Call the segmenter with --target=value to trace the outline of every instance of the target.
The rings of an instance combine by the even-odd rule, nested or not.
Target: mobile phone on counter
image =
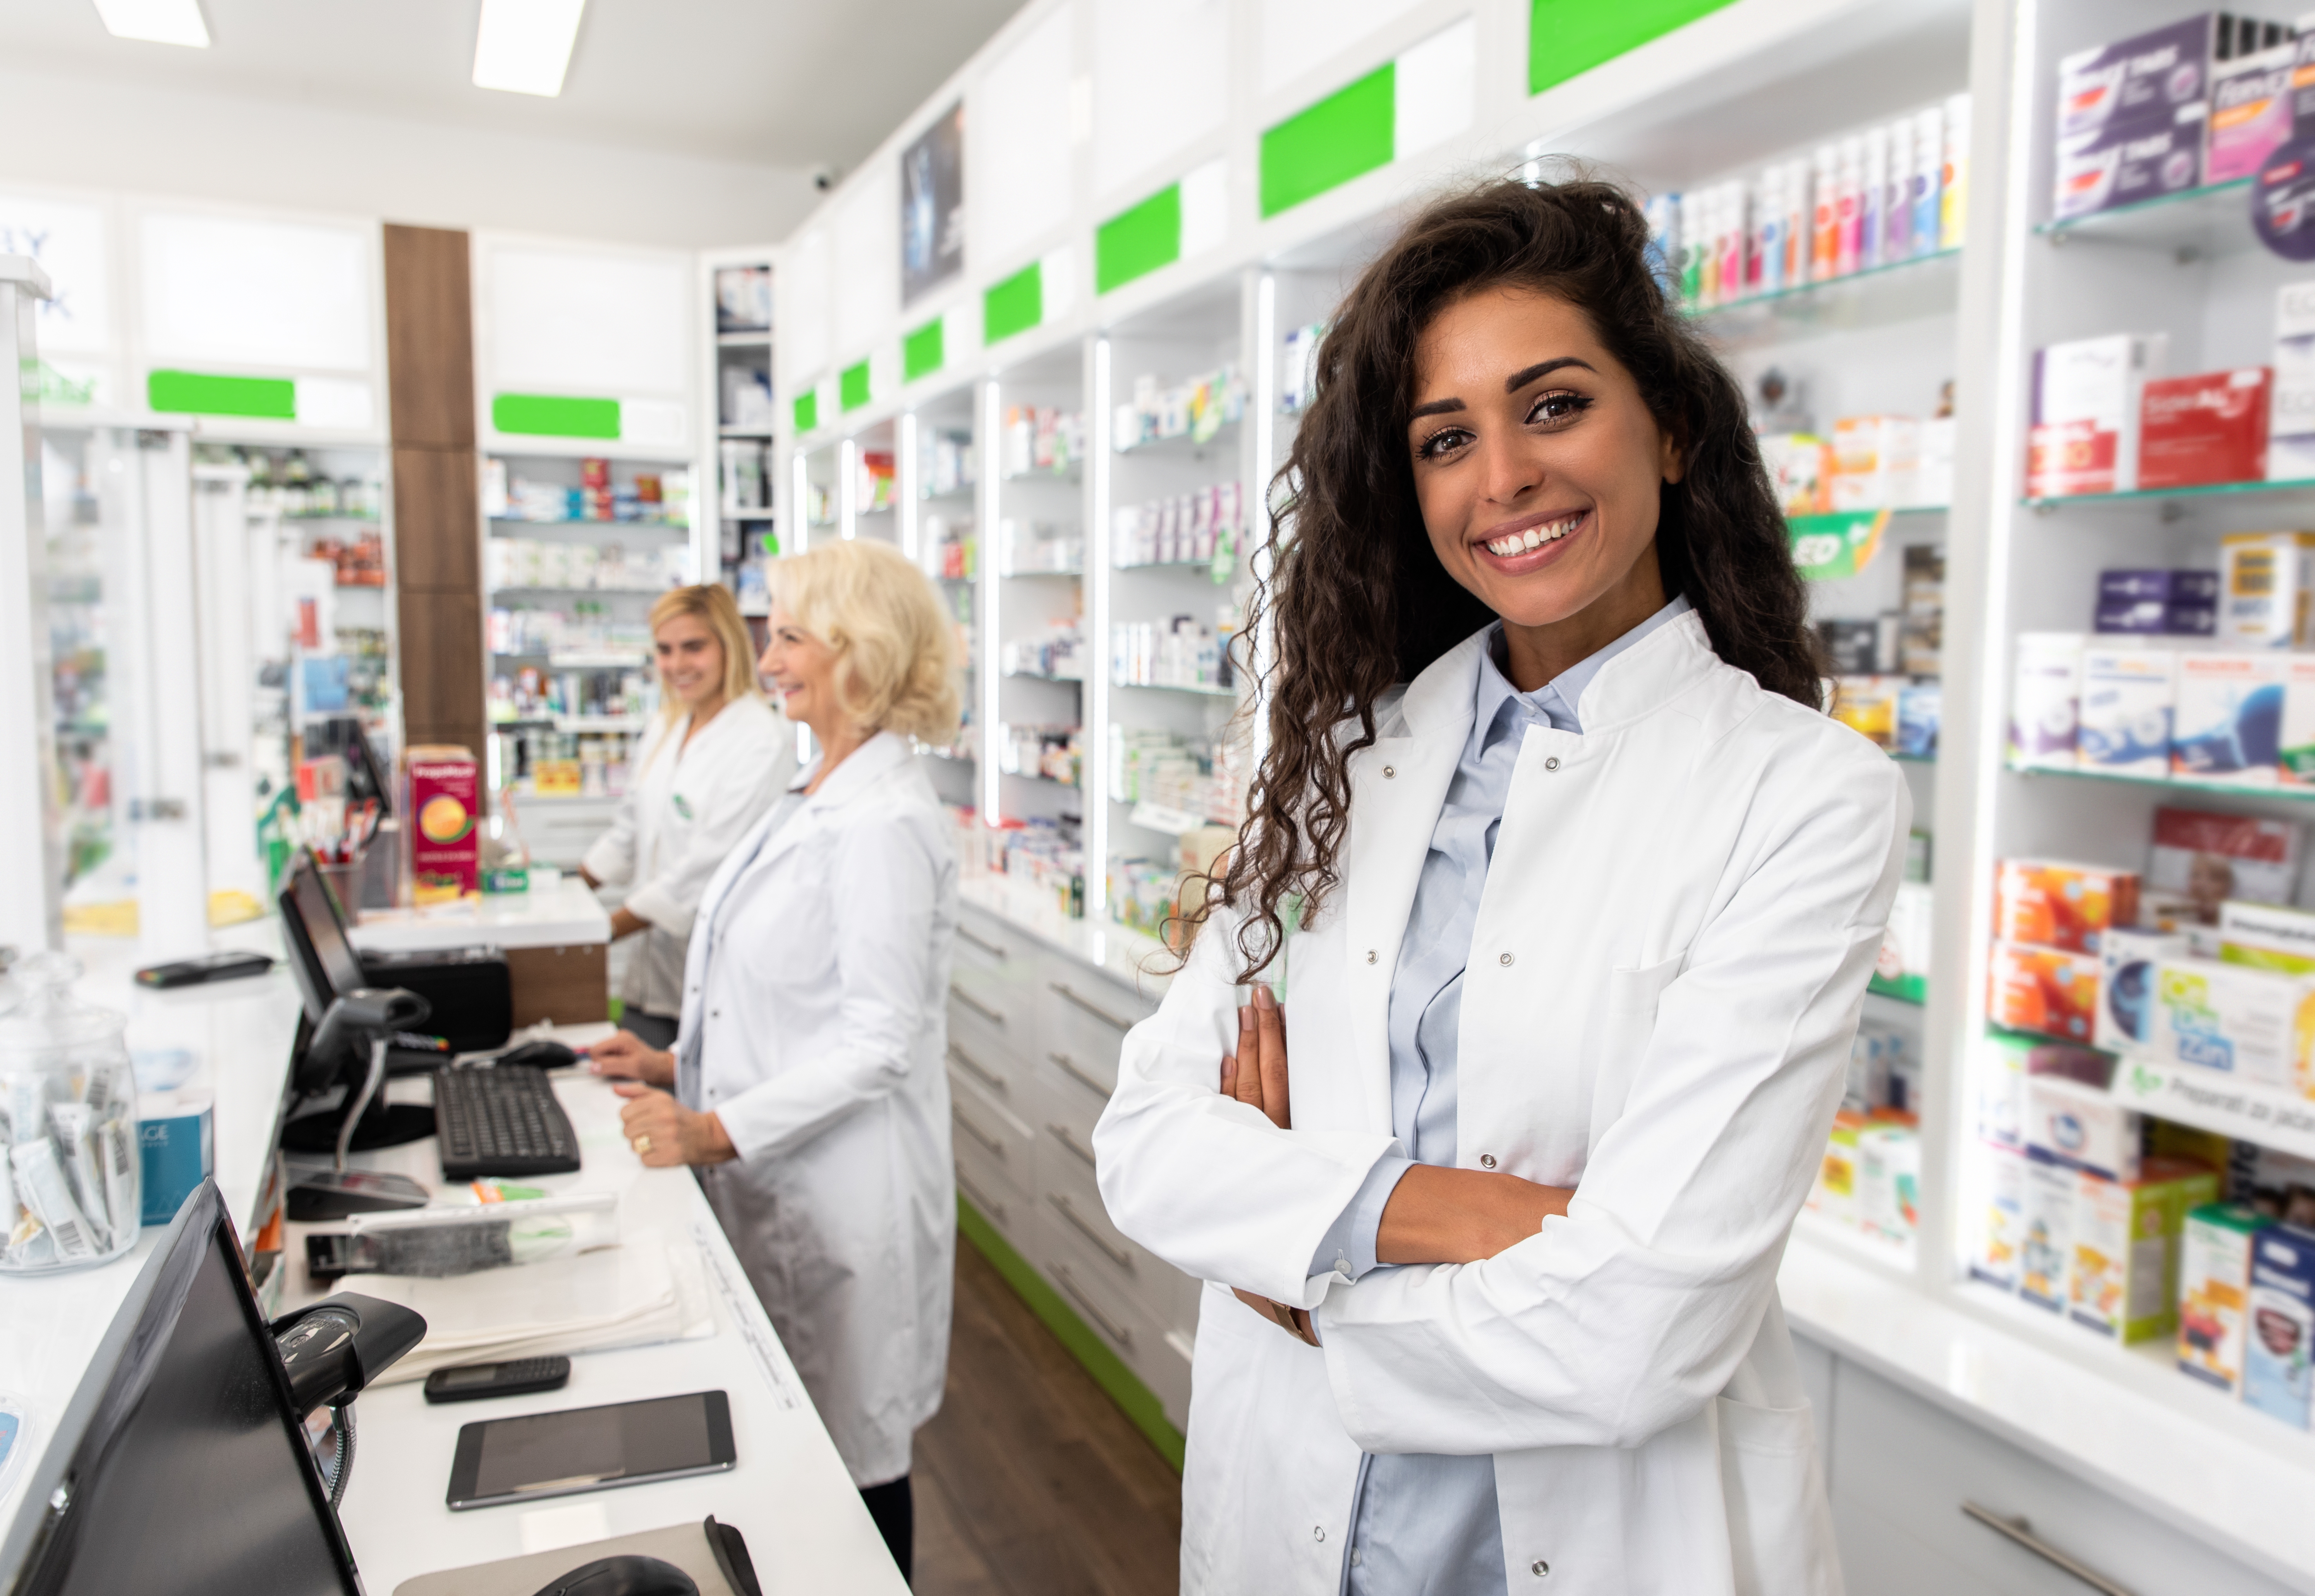
[[[134,975],[137,984],[151,989],[166,989],[228,980],[263,974],[275,963],[270,956],[246,952],[221,952],[138,969]]]
[[[570,1359],[563,1356],[548,1356],[441,1368],[429,1373],[422,1390],[427,1402],[434,1404],[474,1400],[558,1389],[567,1383],[571,1369]]]

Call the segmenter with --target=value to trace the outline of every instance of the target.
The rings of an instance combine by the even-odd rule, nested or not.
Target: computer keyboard
[[[569,1173],[581,1167],[577,1138],[543,1070],[530,1065],[438,1069],[434,1077],[434,1102],[439,1155],[445,1180]]]

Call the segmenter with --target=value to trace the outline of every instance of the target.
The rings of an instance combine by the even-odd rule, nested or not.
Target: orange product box
[[[2086,1043],[2093,1037],[2101,967],[2096,954],[1996,940],[1989,962],[1988,1018],[1995,1024]]]
[[[2102,933],[2111,927],[2134,926],[2138,913],[2141,878],[2136,872],[2053,860],[2015,859],[2000,861],[1997,868],[1995,936],[2012,942],[2096,954]]]
[[[477,891],[479,851],[478,820],[480,813],[478,767],[473,753],[461,746],[415,746],[408,751],[409,802],[405,812],[417,819],[410,846],[414,899],[422,905]]]

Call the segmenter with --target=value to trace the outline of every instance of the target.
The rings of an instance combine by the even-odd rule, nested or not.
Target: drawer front
[[[1029,991],[1024,984],[1008,982],[993,974],[958,967],[952,971],[947,1007],[953,1036],[977,1035],[990,1043],[1029,1052],[1037,1029]]]
[[[1036,1131],[953,1068],[951,1073],[953,1131],[953,1142],[961,1163],[969,1150],[985,1161],[976,1166],[1006,1187],[1024,1206],[1034,1206],[1034,1161],[1038,1154]]]
[[[1017,1249],[1024,1247],[1033,1211],[1032,1201],[1022,1195],[1003,1164],[959,1128],[955,1139],[956,1180],[961,1197],[973,1205]]]
[[[1200,1283],[1122,1234],[1108,1216],[1091,1171],[1060,1148],[1042,1148],[1037,1167],[1037,1193],[1043,1222],[1074,1232],[1097,1255],[1110,1278],[1162,1328],[1189,1330],[1194,1327]]]
[[[1158,1396],[1169,1418],[1178,1425],[1186,1425],[1189,1365],[1169,1338],[1166,1328],[1119,1288],[1104,1270],[1098,1255],[1078,1231],[1049,1211],[1041,1216],[1042,1243],[1037,1259],[1041,1272],[1071,1309]]]
[[[1154,1010],[1154,1005],[1122,987],[1068,961],[1048,960],[1042,969],[1038,997],[1043,1025],[1041,1055],[1057,1055],[1069,1061],[1069,1068],[1108,1087],[1114,1085],[1121,1045],[1126,1032]]]
[[[962,1076],[1023,1118],[1030,1117],[1030,1111],[1025,1105],[1034,1093],[1035,1071],[1012,1049],[999,1045],[981,1029],[955,1024],[953,1014],[947,1048],[947,1063],[952,1076]]]
[[[971,904],[961,906],[954,962],[956,966],[997,971],[1016,969],[1030,962],[1031,945],[1025,938],[999,918]]]

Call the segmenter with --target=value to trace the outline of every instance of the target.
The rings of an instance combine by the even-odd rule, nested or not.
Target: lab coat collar
[[[1589,735],[1611,732],[1667,707],[1674,698],[1707,678],[1722,664],[1711,647],[1701,616],[1690,609],[1664,623],[1643,639],[1603,662],[1580,695],[1577,719]]]
[[[817,811],[839,806],[872,787],[877,781],[907,763],[910,756],[906,739],[887,730],[874,734],[830,773],[823,785],[808,799],[806,807]],[[822,753],[799,775],[791,790],[800,790],[809,785],[820,768],[826,756]]]

